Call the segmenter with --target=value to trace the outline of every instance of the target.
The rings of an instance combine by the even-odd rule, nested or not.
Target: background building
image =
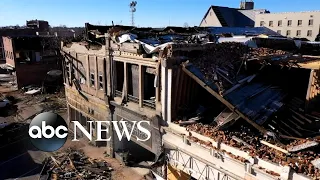
[[[46,36],[28,35],[23,36],[8,36],[2,37],[3,46],[6,62],[6,64],[12,72],[15,77],[15,83],[19,89],[26,86],[31,85],[41,85],[45,78],[48,71],[53,70],[60,69],[61,67],[58,60],[59,56],[57,55],[56,46],[55,40],[53,36]]]
[[[30,28],[33,28],[37,29],[41,31],[49,31],[49,25],[48,21],[40,20],[29,20],[31,21],[26,21],[26,26]]]
[[[214,26],[219,27],[254,27],[255,23],[255,16],[258,14],[264,13],[268,13],[270,12],[264,9],[254,9],[254,2],[252,1],[241,1],[240,6],[240,8],[233,8],[217,6],[211,6],[206,13],[200,24],[200,27]]]
[[[272,30],[277,32],[282,35],[290,37],[303,38],[314,41],[319,33],[320,23],[320,11],[311,11],[309,12],[291,12],[275,13],[271,13],[257,14],[256,16],[255,27],[259,27],[263,26],[267,27]]]

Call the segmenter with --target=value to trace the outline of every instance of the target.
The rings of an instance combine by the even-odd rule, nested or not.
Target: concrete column
[[[86,82],[88,90],[89,92],[90,84],[90,80],[91,82],[90,77],[91,79],[90,74],[90,66],[89,55],[87,55],[86,64]]]
[[[95,84],[96,96],[98,96],[99,86],[99,80],[98,65],[98,58],[99,57],[95,56]]]
[[[171,101],[172,91],[172,69],[168,69],[167,72],[167,122],[171,122],[172,121],[171,118],[171,114],[172,116],[171,111],[172,105]]]
[[[162,104],[161,99],[161,87],[160,89],[161,83],[161,77],[160,79],[161,75],[160,69],[161,67],[159,63],[156,69],[156,73],[155,80],[156,81],[154,85],[155,85],[156,96],[155,103],[156,107],[156,111],[157,115],[161,116],[162,109],[161,104]]]
[[[67,123],[69,127],[70,125],[71,120],[72,122],[71,116],[70,107],[67,103]]]
[[[107,143],[107,147],[108,151],[107,152],[110,156],[110,157],[114,158],[115,157],[114,154],[115,145],[114,140],[113,126],[112,122],[114,119],[114,107],[112,107],[114,106],[110,107],[110,111],[109,116],[107,119],[107,121],[110,121],[110,126],[106,128],[109,128],[109,131],[107,135],[107,138],[111,137],[110,141],[108,142]]]
[[[159,82],[160,78],[160,69],[159,64],[156,69],[156,74],[157,82],[155,83],[158,83],[154,85],[156,85],[156,105],[160,100],[160,89],[159,84],[162,82]]]
[[[280,179],[283,180],[288,180],[290,176],[290,174],[291,168],[288,166],[284,166],[283,168],[282,166],[282,171],[280,175]]]
[[[124,87],[123,85],[124,90],[123,93],[125,93],[121,96],[124,97],[125,101],[127,101],[127,96],[128,98],[127,94],[128,96],[128,69],[127,64],[128,63],[124,62]]]
[[[114,83],[114,79],[116,78],[114,75],[114,68],[110,46],[110,38],[108,34],[106,33],[105,32],[106,42],[106,48],[105,69],[107,86],[106,89],[107,87],[106,93],[107,91],[107,96],[109,96],[109,98],[113,98],[110,96],[113,96],[114,92],[113,91],[113,85],[117,83]]]
[[[162,112],[162,116],[165,121],[167,121],[167,114],[166,110],[167,106],[167,100],[166,102],[167,98],[166,99],[167,91],[167,68],[162,66],[161,67],[161,87],[162,85],[161,96]]]
[[[141,108],[143,107],[144,91],[144,67],[141,65],[139,65],[139,107]]]
[[[72,57],[70,58],[71,60],[69,62],[69,76],[68,80],[69,82],[67,83],[71,84],[72,80],[72,75],[73,63],[73,59],[70,52],[69,53],[69,57]]]

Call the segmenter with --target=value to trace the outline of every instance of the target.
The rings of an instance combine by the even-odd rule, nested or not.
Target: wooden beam
[[[314,77],[313,78],[314,72],[314,70],[311,70],[310,72],[308,85],[307,90],[306,99],[305,110],[308,109],[309,104],[311,99],[310,97],[312,93],[311,90],[312,92],[312,84]]]
[[[157,67],[157,62],[145,61],[143,61],[131,58],[115,57],[114,56],[114,61],[125,62],[138,65],[142,65],[155,68]]]
[[[283,149],[272,144],[262,140],[260,142],[265,145],[277,150],[281,152],[286,154],[290,154],[287,150]]]
[[[235,107],[216,92],[212,89],[205,83],[197,77],[187,69],[186,68],[182,66],[183,71],[185,72],[200,85],[205,89],[211,94],[224,104],[231,110],[235,112],[242,118],[252,125],[254,127],[260,131],[260,132],[265,133],[266,131],[264,128],[253,121],[251,120],[241,112],[235,108]]]

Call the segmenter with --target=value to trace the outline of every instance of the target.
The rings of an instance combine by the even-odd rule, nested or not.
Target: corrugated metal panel
[[[284,100],[285,96],[284,92],[280,88],[274,87],[269,84],[264,83],[260,82],[252,82],[247,84],[243,85],[237,89],[234,90],[228,94],[223,98],[230,103],[250,119],[254,121],[258,124],[263,124],[270,116],[281,108],[282,104],[281,102]],[[207,81],[204,76],[199,69],[191,65],[185,68],[189,69],[188,70],[205,83],[212,89],[217,92],[217,88],[214,84]]]
[[[280,109],[282,105],[281,101],[284,99],[285,95],[280,89],[271,86],[267,84],[261,83],[251,83],[246,85],[245,85],[238,89],[233,91],[224,98],[232,104],[244,114],[252,120],[253,120],[258,124],[262,124],[275,112]]]

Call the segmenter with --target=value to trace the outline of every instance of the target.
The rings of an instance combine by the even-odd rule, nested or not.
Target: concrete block
[[[281,166],[280,166],[277,164],[263,160],[264,159],[256,158],[258,159],[257,164],[259,166],[268,170],[270,170],[279,174],[283,173],[282,172],[282,170]]]
[[[289,166],[285,166],[281,168],[281,171],[280,176],[281,180],[288,180],[289,178],[290,172],[291,170]]]

